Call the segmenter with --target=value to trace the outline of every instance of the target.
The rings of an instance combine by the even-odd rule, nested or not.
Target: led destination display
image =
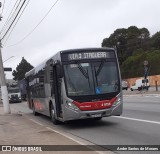
[[[71,53],[65,54],[66,53],[62,54],[62,58],[63,60],[61,61],[67,61],[65,60],[69,61],[76,60],[93,59],[102,59],[111,58],[115,58],[115,56],[114,52],[110,51],[112,52],[100,51],[99,52],[97,51],[95,52],[81,52],[73,53],[69,54]]]

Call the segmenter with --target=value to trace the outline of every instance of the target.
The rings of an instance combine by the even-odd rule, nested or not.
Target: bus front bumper
[[[123,109],[122,103],[119,104],[113,107],[105,109],[98,110],[84,111],[79,111],[81,110],[76,111],[71,109],[66,106],[65,109],[64,113],[65,115],[63,120],[66,121],[72,120],[83,119],[95,118],[102,117],[115,116],[119,115],[118,116],[122,114],[122,107]]]

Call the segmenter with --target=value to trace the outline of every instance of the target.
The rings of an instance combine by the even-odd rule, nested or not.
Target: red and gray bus
[[[93,118],[91,119],[99,120],[104,117],[113,116],[119,116],[122,114],[123,106],[122,91],[121,82],[121,78],[117,55],[115,49],[111,48],[88,48],[84,49],[74,49],[62,51],[59,52],[52,57],[48,59],[30,71],[26,73],[25,77],[27,82],[27,99],[29,107],[33,110],[34,115],[43,114],[51,117],[51,119],[54,124],[58,124],[60,121],[63,122],[72,120]]]

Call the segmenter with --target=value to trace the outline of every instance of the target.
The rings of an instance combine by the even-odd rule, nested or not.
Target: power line
[[[4,39],[11,28],[13,24],[18,16],[22,8],[26,1],[27,0],[24,0],[17,14],[16,15],[16,16],[12,22],[7,30],[4,35],[3,35],[1,40],[3,40]]]
[[[27,6],[30,1],[31,0],[28,0],[27,4],[26,5],[19,16],[15,24],[10,32],[8,36],[3,44],[5,45],[5,44],[9,38],[11,34],[18,22],[20,18],[25,10]]]
[[[9,4],[6,10],[5,14],[7,14],[10,7],[11,3],[12,0],[10,0]]]
[[[3,14],[4,7],[5,3],[5,0],[4,0],[2,8],[2,10],[1,14]]]
[[[33,33],[36,29],[48,15],[51,11],[55,5],[56,5],[59,0],[57,0],[51,7],[47,12],[45,15],[38,23],[29,33],[16,43],[8,46],[6,47],[11,47],[16,45],[22,42]]]
[[[16,5],[15,3],[15,9],[13,8],[11,13],[13,14],[10,14],[10,19],[8,16],[8,21],[6,23],[3,28],[3,31],[2,30],[1,33],[2,36],[2,33],[4,31],[4,35],[3,35],[2,39],[5,37],[12,26],[19,14],[26,0],[24,0],[22,3],[22,0],[20,0],[18,4]],[[17,4],[17,1],[16,2]]]
[[[18,11],[20,7],[20,3],[21,5],[22,0],[20,0],[18,4],[17,5],[18,0],[17,0],[9,15],[6,22],[5,23],[0,33],[1,36],[3,36],[3,35],[7,30],[12,23],[13,21],[14,23],[14,18],[15,18]]]
[[[28,0],[27,4],[26,5],[19,16],[15,24],[10,32],[8,36],[3,44],[4,45],[7,41],[11,34],[18,22],[23,13],[27,6],[30,0]]]
[[[18,0],[17,0],[14,5],[5,23],[0,33],[0,34],[4,31],[11,20],[14,15],[16,11],[16,10],[20,4],[21,0],[19,2],[19,3],[18,2]],[[17,5],[17,4],[17,3],[19,4]],[[17,6],[16,8],[16,4]],[[15,7],[15,11],[14,9]]]

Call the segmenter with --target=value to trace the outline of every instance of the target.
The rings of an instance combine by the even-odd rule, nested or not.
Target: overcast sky
[[[53,55],[57,52],[64,49],[78,48],[91,47],[100,47],[103,39],[110,36],[117,28],[127,28],[130,26],[136,26],[140,28],[146,27],[150,32],[151,36],[160,30],[160,22],[159,18],[160,14],[160,0],[59,0],[58,2],[49,14],[30,36],[26,38],[23,42],[11,47],[7,47],[16,43],[33,30],[33,29],[44,16],[51,7],[55,2],[57,0],[30,0],[30,1],[26,9],[8,40],[4,46],[2,50],[3,60],[5,60],[12,56],[15,56],[4,63],[4,67],[12,67],[14,70],[23,57],[31,64],[34,66],[36,66],[43,61]],[[5,6],[3,12],[3,20],[0,24],[0,28],[1,30],[7,17],[16,1],[17,0],[5,0]],[[7,72],[6,75],[7,78],[12,78],[11,72]]]

